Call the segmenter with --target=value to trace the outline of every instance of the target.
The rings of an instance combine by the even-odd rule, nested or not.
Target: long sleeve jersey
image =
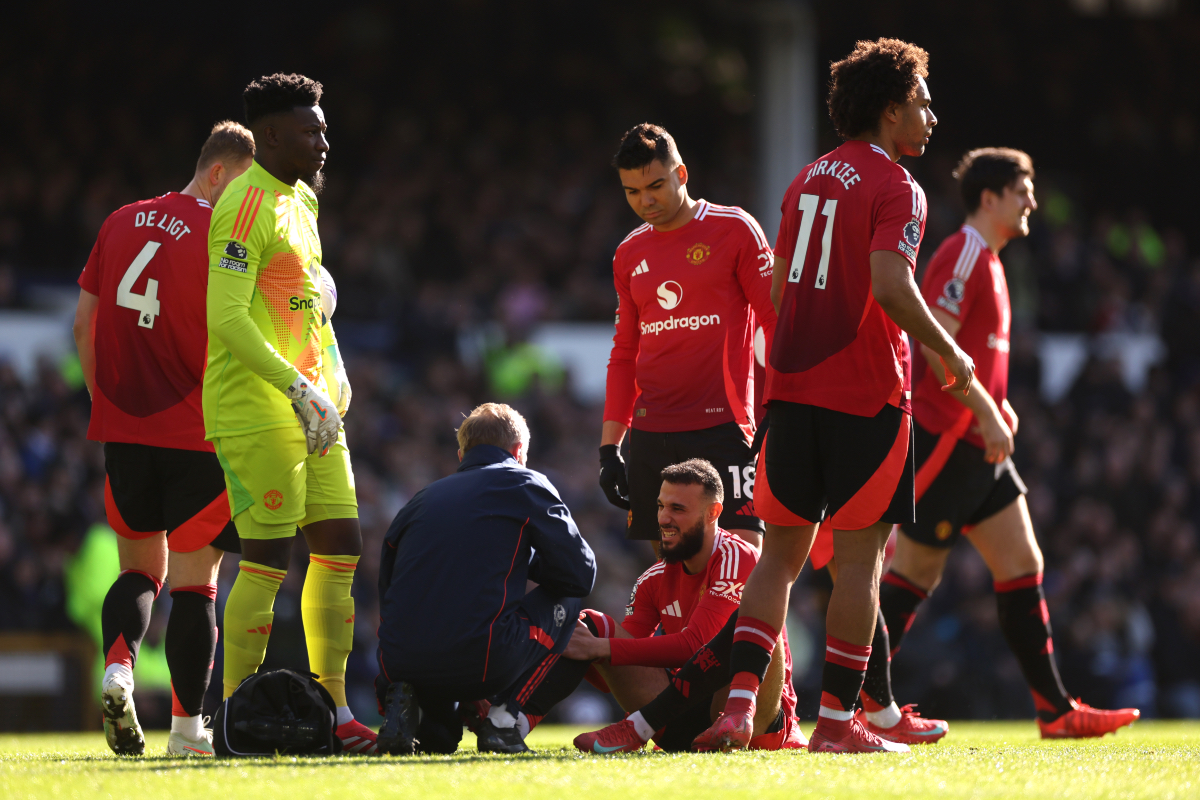
[[[661,233],[646,223],[636,229],[618,246],[614,260],[614,281],[619,301],[608,373],[604,418],[641,430],[659,432],[698,430],[736,421],[750,437],[754,430],[754,336],[757,325],[763,326],[769,350],[775,326],[775,314],[770,298],[773,252],[756,220],[740,208],[714,205],[702,199],[693,219],[678,229]]]

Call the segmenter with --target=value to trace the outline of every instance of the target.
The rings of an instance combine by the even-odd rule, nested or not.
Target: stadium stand
[[[578,100],[506,109],[491,89],[518,78],[503,75],[443,102],[458,75],[418,74],[410,107],[355,116],[355,108],[374,107],[370,83],[331,103],[331,158],[320,220],[327,259],[339,282],[338,332],[347,355],[355,400],[346,422],[356,470],[365,554],[358,571],[356,648],[347,675],[351,706],[367,720],[373,707],[377,556],[382,535],[397,509],[423,485],[453,471],[453,431],[465,411],[501,393],[527,417],[532,430],[531,466],[551,475],[595,552],[601,574],[588,605],[618,614],[645,555],[623,543],[624,516],[607,504],[595,481],[600,408],[580,403],[541,356],[521,358],[529,331],[544,320],[607,321],[615,305],[609,260],[616,245],[634,225],[607,166],[621,129],[661,107],[698,179],[697,195],[753,207],[748,118],[722,87],[703,85],[698,95],[632,86],[585,42],[563,64],[563,79],[579,97],[639,97],[611,104],[603,119]],[[1138,705],[1147,716],[1200,716],[1200,260],[1181,234],[1130,207],[1108,215],[1092,212],[1072,183],[1038,181],[1042,210],[1033,217],[1034,235],[1004,251],[1015,308],[1011,398],[1021,420],[1015,459],[1030,488],[1030,505],[1047,560],[1045,585],[1066,683],[1099,706]],[[199,132],[237,106],[200,110],[171,103],[165,115],[120,102],[91,119],[79,104],[58,110],[10,85],[2,92],[9,104],[29,109],[0,165],[0,307],[27,306],[35,283],[75,279],[101,222],[115,207],[148,194],[181,188]],[[104,520],[102,450],[86,440],[88,398],[71,366],[46,362],[29,381],[0,364],[0,632],[74,630],[63,574],[90,526]],[[988,573],[973,552],[960,547],[893,666],[897,698],[942,718],[1030,717],[1033,707],[996,623]],[[1168,357],[1131,388],[1114,359],[1095,354],[1067,394],[1051,403],[1043,397],[1038,335],[1048,331],[1085,334],[1142,333],[1161,335]],[[827,581],[806,571],[792,601],[792,641],[801,714],[815,714],[820,666],[810,643],[821,641]],[[962,218],[949,175],[955,152],[932,155],[912,168],[930,195],[929,243],[940,241]],[[301,568],[295,568],[281,590],[267,666],[304,666],[299,600]],[[339,66],[334,56],[358,47],[361,23],[341,18],[331,55],[310,72],[331,87],[382,58],[369,46]],[[86,73],[99,50],[80,51],[75,61],[30,63],[46,79]],[[205,97],[222,90],[235,99],[239,82],[216,66],[199,79]],[[689,115],[680,97],[719,110],[701,121]],[[169,77],[183,59],[153,51]],[[232,582],[235,558],[222,569],[221,599]],[[298,544],[294,564],[307,561]]]

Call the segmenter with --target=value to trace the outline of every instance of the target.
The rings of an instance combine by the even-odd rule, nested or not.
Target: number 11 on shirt
[[[802,213],[801,222],[791,268],[788,277],[789,282],[798,283],[802,274],[813,225],[820,199],[816,194],[801,194],[799,208]],[[828,218],[822,238],[822,251],[814,286],[818,289],[826,288],[828,265],[837,205],[837,200],[827,198],[821,211],[822,215]]]

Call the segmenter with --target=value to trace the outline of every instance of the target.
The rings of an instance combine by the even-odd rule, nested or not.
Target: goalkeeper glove
[[[301,374],[284,392],[290,401],[306,437],[308,453],[319,452],[319,456],[324,456],[332,445],[337,441],[341,420],[336,407],[330,399]]]
[[[628,483],[625,464],[619,453],[617,445],[604,445],[599,448],[601,468],[599,481],[602,489],[609,502],[616,507],[627,510],[631,507],[628,498]]]
[[[345,365],[340,356],[340,352],[336,344],[324,348],[322,363],[322,372],[329,390],[330,397],[335,403],[339,416],[344,418],[348,409],[352,395],[352,390],[346,372]]]

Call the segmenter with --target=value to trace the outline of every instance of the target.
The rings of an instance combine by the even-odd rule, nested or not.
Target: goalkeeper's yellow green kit
[[[317,229],[317,199],[306,183],[284,184],[255,161],[247,171],[230,183],[214,209],[209,234],[209,281],[207,293],[208,358],[202,390],[206,438],[212,440],[225,473],[231,511],[240,537],[248,540],[293,537],[297,528],[326,520],[357,518],[354,480],[343,432],[323,457],[307,452],[305,435],[285,391],[299,376],[326,392],[321,353],[335,343],[331,323],[322,312],[319,269],[322,254]],[[358,556],[313,556],[301,602],[311,667],[341,707],[345,705],[344,676],[346,659],[353,640],[354,607],[350,589]],[[273,599],[285,572],[242,559],[238,578],[225,606],[225,696],[262,663],[271,626]]]

